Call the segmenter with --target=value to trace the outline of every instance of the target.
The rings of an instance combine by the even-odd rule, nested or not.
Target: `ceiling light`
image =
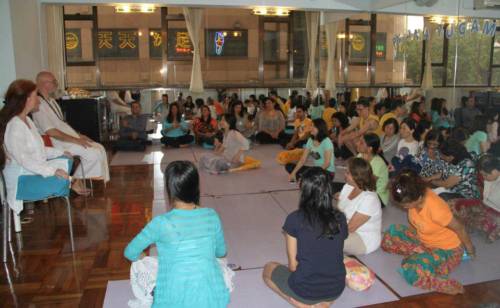
[[[289,16],[290,14],[290,10],[282,8],[256,8],[253,10],[253,14],[256,15],[275,16]]]
[[[136,13],[140,12],[145,13],[154,13],[155,9],[154,5],[146,5],[136,6],[124,5],[120,5],[115,7],[117,13]]]

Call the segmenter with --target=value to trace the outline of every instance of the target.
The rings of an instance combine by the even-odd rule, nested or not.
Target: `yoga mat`
[[[194,163],[196,162],[194,155],[191,148],[167,148],[163,146],[159,146],[159,150],[155,152],[154,161],[155,164],[167,164],[173,162],[173,161],[184,160],[190,161]]]
[[[210,174],[203,170],[199,169],[201,182],[200,187],[202,196],[206,196],[210,195],[214,196],[259,193],[263,193],[273,191],[298,189],[298,185],[292,185],[286,181],[287,173],[284,167],[271,159],[261,160],[261,167],[256,169],[215,175]]]
[[[232,270],[239,269],[241,265],[236,255],[232,244],[229,238],[227,228],[224,222],[220,216],[220,213],[215,202],[214,198],[210,197],[200,197],[200,204],[202,207],[206,207],[214,209],[218,213],[221,220],[222,225],[224,233],[225,241],[226,245],[227,253],[226,257],[228,261],[228,265]]]
[[[117,307],[124,308],[128,307],[128,301],[134,299],[135,299],[130,282],[130,280],[119,280],[115,281],[108,281],[105,297],[103,305],[103,308],[119,308]]]
[[[288,191],[272,192],[271,195],[274,198],[287,214],[289,214],[293,212],[298,209],[299,205],[300,197],[300,190],[296,190],[292,191]]]
[[[157,146],[147,146],[145,152],[134,152],[118,151],[113,158],[109,166],[139,165],[152,164],[154,163],[155,147]]]
[[[242,269],[262,267],[268,262],[273,261],[283,263],[287,263],[287,259],[285,243],[285,237],[282,233],[282,227],[286,218],[286,214],[276,201],[268,194],[253,194],[251,195],[226,196],[214,198],[217,210],[222,220],[224,228],[225,234],[233,246],[236,256],[240,263]]]
[[[234,288],[230,298],[231,302],[228,307],[235,308],[274,307],[291,307],[291,305],[277,294],[266,286],[262,278],[262,274],[263,268],[237,271],[233,278]],[[396,301],[399,299],[377,279],[374,284],[369,290],[362,292],[356,292],[346,287],[341,296],[336,300],[332,306],[341,308],[358,307]]]
[[[498,241],[492,244],[487,244],[479,237],[470,237],[477,250],[477,256],[476,260],[466,260],[461,263],[455,271],[449,275],[455,278],[464,285],[474,284],[494,280],[500,279],[500,244]],[[401,267],[401,263],[403,256],[391,254],[380,249],[365,256],[357,256],[357,258],[370,268],[385,282],[396,292],[402,297],[416,295],[430,292],[409,285],[401,275],[396,271]]]

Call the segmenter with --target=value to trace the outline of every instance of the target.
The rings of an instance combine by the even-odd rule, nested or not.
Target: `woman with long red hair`
[[[14,211],[16,230],[19,230],[20,219],[19,215],[23,208],[23,200],[37,200],[53,196],[69,195],[70,178],[68,173],[72,166],[72,155],[68,152],[53,148],[45,147],[44,142],[34,123],[28,115],[39,107],[39,100],[37,94],[37,87],[32,81],[20,79],[13,82],[9,87],[5,96],[5,104],[0,113],[0,161],[0,166],[3,170],[7,188],[7,198],[10,206]]]

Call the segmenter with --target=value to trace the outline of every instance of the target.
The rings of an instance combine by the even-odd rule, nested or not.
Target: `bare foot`
[[[213,171],[212,169],[211,174],[215,175],[219,174],[214,170]]]
[[[182,148],[189,148],[192,146],[189,144],[183,144],[178,147]]]

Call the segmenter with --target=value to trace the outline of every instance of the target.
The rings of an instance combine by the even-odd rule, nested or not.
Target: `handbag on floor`
[[[130,271],[130,279],[133,293],[136,299],[128,301],[128,306],[132,308],[149,308],[153,305],[154,291],[156,284],[158,269],[158,256],[146,257],[141,260],[133,262]],[[221,269],[226,286],[231,293],[233,291],[234,287],[232,279],[235,274],[228,266],[227,258],[218,258],[217,260]]]

